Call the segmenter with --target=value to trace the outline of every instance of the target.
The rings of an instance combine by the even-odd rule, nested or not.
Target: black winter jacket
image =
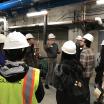
[[[79,78],[82,79],[84,81],[82,73],[82,68],[81,64],[76,60],[75,59],[71,60],[65,60],[59,65],[55,68],[55,74],[54,85],[56,89],[56,98],[57,104],[87,104],[84,102],[86,102],[84,98],[83,101],[80,101],[80,99],[76,98],[75,97],[73,94],[72,87],[73,89],[73,84],[75,80],[73,79],[76,75],[77,77],[77,75],[81,77]],[[73,78],[72,77],[73,75]]]

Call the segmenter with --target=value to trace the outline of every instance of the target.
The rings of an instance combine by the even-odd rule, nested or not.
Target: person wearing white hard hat
[[[88,91],[86,87],[85,88],[81,93],[84,93],[81,96],[77,94],[79,93],[74,89],[74,85],[77,86],[74,81],[79,80],[77,79],[83,80],[83,76],[82,72],[83,68],[80,62],[80,61],[77,60],[76,53],[76,45],[73,41],[69,40],[70,41],[66,41],[63,45],[61,49],[62,51],[60,64],[55,67],[54,87],[56,88],[56,98],[57,104],[87,104],[86,101],[87,101],[87,97],[83,97],[85,96],[88,95],[83,92],[87,91],[86,92]],[[85,85],[84,81],[83,84],[81,83],[84,87]],[[75,93],[73,92],[75,91]]]
[[[52,85],[53,83],[54,72],[54,68],[57,62],[57,55],[60,54],[58,46],[56,42],[55,41],[56,36],[52,33],[51,32],[48,36],[47,44],[43,46],[45,47],[44,48],[47,54],[48,60],[47,59],[48,63],[48,71],[46,77],[45,88],[48,89],[49,89],[49,85]]]
[[[26,38],[30,45],[35,44],[35,38],[31,33],[27,33],[29,34],[26,34]]]
[[[80,61],[83,67],[84,68],[83,73],[86,83],[88,87],[89,90],[89,82],[91,77],[93,73],[93,71],[95,64],[95,59],[94,55],[95,57],[94,53],[91,48],[91,45],[94,39],[94,36],[93,38],[92,34],[88,33],[83,36],[84,46],[82,51],[80,55]],[[89,101],[88,104],[90,104],[90,93],[88,96]]]
[[[52,33],[51,32],[48,36],[48,39],[55,39],[56,36]]]
[[[16,32],[9,33],[6,38],[3,49],[5,50],[5,54],[7,58],[5,65],[2,67],[0,67],[0,94],[1,92],[2,96],[0,96],[0,104],[18,104],[27,103],[27,102],[32,104],[36,104],[40,103],[44,96],[44,91],[42,83],[40,77],[40,70],[36,68],[28,66],[22,59],[23,59],[24,55],[24,48],[29,47],[29,45],[27,41],[25,36],[22,33],[18,32],[14,31]]]
[[[35,46],[35,38],[31,33],[27,33],[29,34],[26,34],[26,38],[30,46],[31,47],[26,48],[25,50],[26,52],[25,53],[24,60],[28,65],[33,67],[37,67],[37,64],[36,59],[34,53],[35,55],[35,49],[36,51]]]
[[[84,46],[83,41],[82,35],[81,37],[79,34],[76,38],[76,55],[79,61],[80,59],[80,54],[83,48],[83,44]]]
[[[95,69],[96,74],[95,79],[95,90],[96,88],[100,89],[101,92],[101,94],[104,89],[104,41],[103,39],[101,45],[100,43],[101,47],[100,54],[97,60],[98,61],[96,66]],[[101,101],[100,96],[101,95],[99,95],[96,100],[95,103],[97,104],[99,101],[100,100],[102,104],[104,102],[102,101],[103,99]],[[101,89],[102,89],[102,90],[101,91]],[[102,95],[102,97],[103,97],[103,96]]]
[[[6,59],[4,50],[3,49],[4,44],[6,37],[5,35],[1,34],[0,35],[0,66],[3,66],[5,63],[5,59]]]
[[[87,41],[93,42],[94,38],[92,35],[93,34],[88,33],[84,35],[83,38],[84,39],[89,40]]]

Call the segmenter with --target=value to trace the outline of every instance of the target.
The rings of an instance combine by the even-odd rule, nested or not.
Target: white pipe
[[[36,12],[27,13],[27,17],[32,17],[36,16],[47,15],[48,13],[48,11],[46,10],[42,10],[44,11]]]
[[[41,23],[37,24],[33,24],[27,25],[15,26],[10,26],[9,29],[21,28],[26,27],[31,27],[40,26],[44,26],[44,23]],[[51,26],[52,25],[59,25],[72,24],[72,21],[65,21],[63,22],[50,22],[47,24]]]

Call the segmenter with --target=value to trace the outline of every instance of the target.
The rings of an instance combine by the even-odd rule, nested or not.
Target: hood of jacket
[[[4,77],[7,81],[12,82],[16,82],[22,79],[26,74],[29,68],[25,63],[20,61],[21,62],[18,62],[6,61],[6,64],[2,67],[1,65],[0,68],[0,75]]]

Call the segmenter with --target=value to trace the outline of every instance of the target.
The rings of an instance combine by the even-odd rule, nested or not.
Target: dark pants
[[[89,91],[87,92],[89,92],[87,96],[87,100],[86,104],[90,104],[90,91],[89,84],[90,78],[84,78],[85,80],[86,87],[87,87]]]
[[[101,88],[102,84],[102,81],[103,73],[104,72],[100,71],[96,73],[95,81],[96,85],[97,83],[100,88]]]
[[[48,61],[48,71],[46,76],[46,80],[45,84],[48,85],[49,84],[53,85],[54,75],[54,69],[56,65],[56,58],[50,58]]]

